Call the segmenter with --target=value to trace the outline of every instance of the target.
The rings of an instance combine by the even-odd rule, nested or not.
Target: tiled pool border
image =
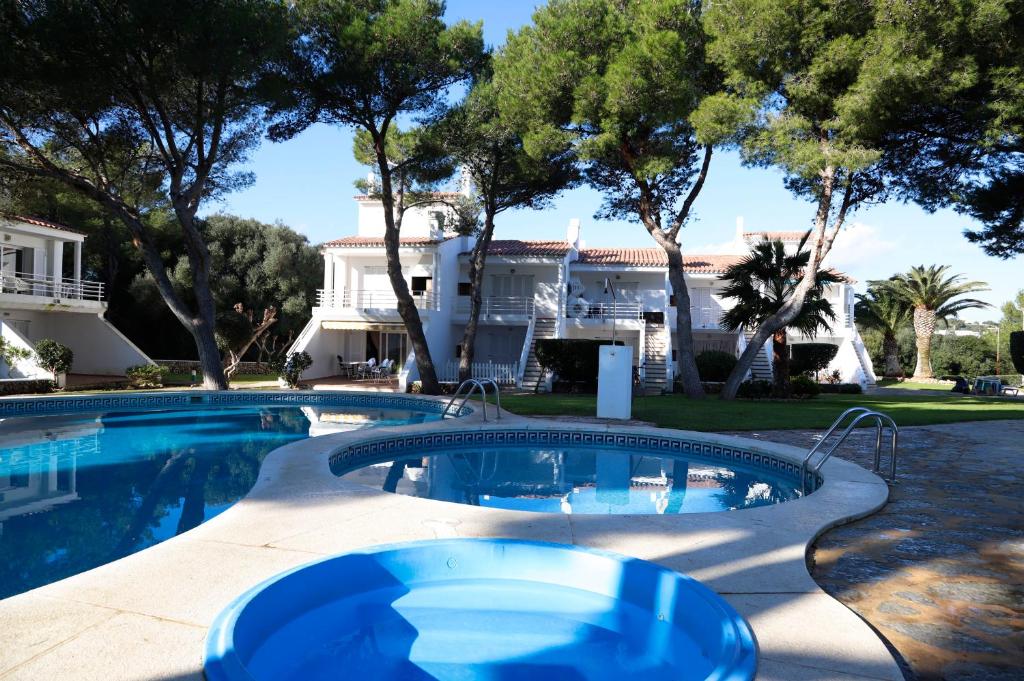
[[[331,453],[329,459],[330,468],[337,476],[361,466],[400,456],[406,453],[429,452],[447,448],[522,446],[555,446],[612,448],[665,454],[671,456],[695,456],[710,461],[719,461],[725,464],[738,464],[767,471],[787,478],[799,485],[801,465],[793,460],[755,449],[728,445],[713,440],[659,435],[651,435],[617,431],[589,431],[555,428],[541,429],[525,428],[458,430],[367,438]],[[817,488],[822,482],[821,476],[817,476],[811,488]]]
[[[415,410],[435,414],[443,412],[447,401],[407,395],[345,391],[188,391],[115,394],[67,395],[24,398],[11,398],[0,400],[0,418],[122,409],[140,409],[215,405],[219,406],[257,404],[300,404],[304,406],[348,406]],[[464,416],[473,412],[472,408],[464,405],[457,415]]]

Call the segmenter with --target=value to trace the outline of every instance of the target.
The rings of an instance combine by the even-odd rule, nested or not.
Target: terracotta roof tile
[[[380,248],[384,247],[384,239],[379,237],[349,236],[324,243],[323,247],[376,247]],[[418,247],[436,245],[441,241],[425,237],[399,237],[400,246],[407,247]]]
[[[579,253],[579,264],[594,265],[619,265],[653,267],[667,267],[667,257],[663,249],[659,248],[582,248]]]
[[[16,215],[9,215],[5,214],[1,216],[10,220],[28,223],[34,225],[81,235],[85,235],[85,232],[68,227],[62,224],[32,217]]]
[[[429,195],[439,200],[452,199],[458,198],[462,194],[459,192],[446,192],[438,191],[436,192],[430,192]],[[380,197],[363,194],[359,194],[352,197],[356,200],[379,200]]]
[[[711,255],[701,255],[684,255],[684,270],[689,273],[700,274],[720,274],[725,272],[727,268],[742,259],[743,256],[737,255],[723,255],[719,254]]]
[[[564,257],[569,251],[571,246],[568,242],[553,240],[549,241],[499,240],[494,240],[489,244],[488,255],[500,257]]]

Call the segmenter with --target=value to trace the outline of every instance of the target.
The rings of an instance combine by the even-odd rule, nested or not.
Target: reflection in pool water
[[[440,454],[408,456],[344,473],[344,479],[400,494],[479,506],[525,511],[583,514],[674,514],[730,510],[774,504],[800,497],[799,482],[758,469],[703,460],[644,454],[629,450],[574,447],[558,449],[500,447],[486,450],[456,450]]]
[[[321,434],[374,426],[415,423],[439,418],[437,414],[363,407],[249,405],[241,406],[0,418],[0,599],[113,561],[186,531],[226,510],[249,491],[257,479],[260,463],[271,450],[290,442]]]

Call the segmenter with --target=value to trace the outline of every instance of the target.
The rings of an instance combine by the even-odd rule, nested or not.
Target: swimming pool
[[[607,432],[535,430],[484,430],[441,435],[394,438],[353,445],[331,456],[332,472],[348,480],[394,493],[430,499],[509,510],[575,514],[676,514],[723,511],[772,505],[803,497],[798,464],[754,449],[699,440]]]
[[[272,450],[290,442],[326,433],[380,426],[420,423],[441,419],[439,403],[400,396],[327,393],[192,393],[133,396],[2,401],[0,412],[0,599],[102,565],[180,534],[218,515],[246,494],[255,483],[262,460]]]

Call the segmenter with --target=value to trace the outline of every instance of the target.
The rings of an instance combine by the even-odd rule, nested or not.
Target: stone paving
[[[812,576],[830,594],[842,601],[879,631],[895,649],[907,678],[916,681],[1004,681],[1024,679],[1024,422],[1008,421],[905,428],[901,432],[898,484],[892,488],[889,505],[873,516],[827,532],[819,539],[810,558]],[[838,455],[870,468],[873,431],[863,430],[854,435]],[[817,433],[804,430],[736,434],[805,447],[811,446]]]

